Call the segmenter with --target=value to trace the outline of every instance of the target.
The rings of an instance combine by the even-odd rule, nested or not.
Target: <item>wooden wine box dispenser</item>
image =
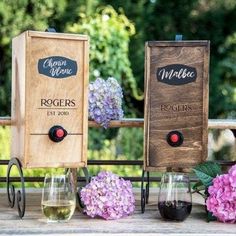
[[[86,166],[87,160],[86,154],[87,146],[87,131],[88,123],[87,110],[88,70],[88,37],[85,35],[54,33],[48,32],[26,31],[13,39],[12,44],[12,130],[11,157],[17,157],[24,168],[53,167],[77,168]]]
[[[145,119],[144,130],[145,134],[144,143],[144,170],[149,171],[179,171],[188,172],[190,168],[203,161],[207,158],[208,130],[208,84],[209,62],[209,41],[154,41],[146,43],[145,54]]]

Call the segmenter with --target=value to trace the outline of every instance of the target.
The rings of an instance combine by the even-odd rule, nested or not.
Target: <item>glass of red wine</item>
[[[190,188],[190,181],[188,175],[181,173],[172,172],[168,172],[163,174],[161,181],[161,184],[159,192],[158,203],[158,208],[162,217],[167,220],[183,221],[190,215],[192,207],[192,198]]]

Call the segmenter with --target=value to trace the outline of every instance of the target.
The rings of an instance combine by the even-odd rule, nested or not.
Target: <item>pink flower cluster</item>
[[[231,223],[235,223],[236,221],[236,165],[233,165],[227,174],[220,175],[213,179],[213,185],[208,188],[209,197],[207,199],[206,203],[208,211],[212,212],[213,215],[216,216],[219,221]]]
[[[134,195],[132,191],[132,186],[131,182],[119,177],[111,172],[104,171],[99,173],[96,177],[93,177],[90,183],[81,190],[81,199],[85,206],[85,210],[86,214],[92,217],[99,216],[107,220],[110,219],[118,219],[122,217],[127,216],[134,212],[134,208],[135,208],[134,204],[135,200]]]

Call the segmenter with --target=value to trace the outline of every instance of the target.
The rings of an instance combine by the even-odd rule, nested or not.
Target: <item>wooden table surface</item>
[[[47,223],[41,212],[40,204],[41,198],[41,190],[26,189],[26,213],[24,219],[19,219],[16,208],[12,209],[8,207],[6,190],[2,189],[0,193],[0,234],[16,235],[17,234],[37,235],[41,234],[54,235],[77,235],[86,233],[90,235],[99,234],[117,234],[130,235],[140,233],[140,235],[160,235],[167,234],[174,235],[178,234],[187,235],[193,234],[212,235],[230,235],[228,234],[236,235],[236,224],[225,224],[218,222],[213,222],[207,223],[205,219],[205,213],[202,199],[196,195],[193,196],[193,200],[194,204],[191,215],[183,222],[175,222],[165,221],[161,218],[157,209],[157,189],[150,189],[150,204],[147,205],[145,213],[141,215],[140,204],[139,189],[135,189],[136,203],[136,208],[135,213],[131,216],[118,220],[107,221],[99,218],[92,219],[81,213],[76,210],[75,214],[69,222],[65,223]]]

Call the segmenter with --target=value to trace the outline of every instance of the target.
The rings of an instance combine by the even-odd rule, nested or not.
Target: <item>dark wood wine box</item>
[[[145,52],[145,114],[144,131],[145,135],[144,142],[144,169],[148,171],[187,171],[196,164],[206,160],[208,151],[207,147],[208,143],[208,89],[209,59],[210,45],[209,41],[154,41],[146,43]]]
[[[11,157],[16,157],[21,161],[23,168],[50,167],[63,167],[74,168],[86,166],[87,162],[87,136],[88,120],[87,113],[88,107],[87,103],[88,81],[88,56],[89,52],[88,47],[88,37],[85,35],[54,33],[48,32],[26,31],[13,39],[12,44],[12,132]]]

